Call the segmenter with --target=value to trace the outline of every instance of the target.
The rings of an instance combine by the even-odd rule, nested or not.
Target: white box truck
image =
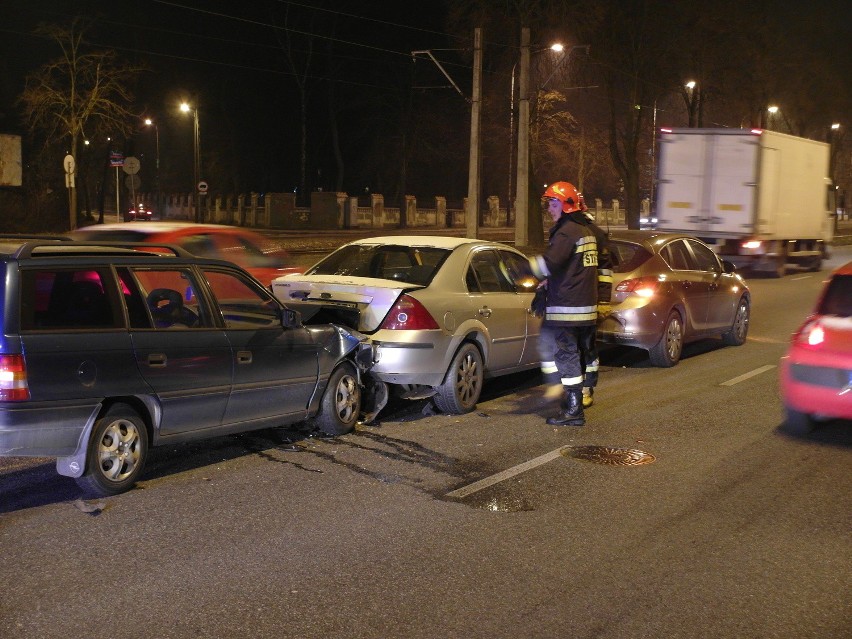
[[[710,244],[718,254],[741,268],[764,272],[777,277],[783,276],[788,262],[818,271],[833,236],[834,190],[829,177],[829,144],[763,129],[727,129],[675,128],[660,130],[656,204],[657,230],[689,233]]]

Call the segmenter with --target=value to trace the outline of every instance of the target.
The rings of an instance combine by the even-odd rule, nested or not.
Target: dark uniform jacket
[[[596,325],[597,316],[598,256],[595,235],[588,226],[582,211],[563,215],[550,230],[549,247],[545,254],[532,257],[530,261],[533,272],[538,279],[548,279],[547,304],[544,319],[548,324],[570,326],[581,326]]]
[[[589,228],[594,234],[596,239],[598,252],[598,291],[597,300],[598,304],[609,304],[611,301],[613,278],[613,263],[606,232],[598,226],[586,216],[586,223]]]

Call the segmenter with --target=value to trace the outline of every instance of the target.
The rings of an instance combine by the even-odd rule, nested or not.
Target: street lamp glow
[[[555,52],[562,52],[564,49],[564,45],[561,43],[555,43],[550,46],[551,50]]]
[[[770,114],[775,114],[779,111],[779,107],[774,105],[768,107],[767,110]]]
[[[685,84],[685,87],[690,90],[694,89],[696,85],[696,82],[694,81],[690,81]]]
[[[184,102],[180,104],[180,109],[181,111],[186,113],[190,112],[191,108],[188,103]]]
[[[831,125],[831,129],[833,130],[837,130],[839,129],[841,125],[838,123],[834,123]]]

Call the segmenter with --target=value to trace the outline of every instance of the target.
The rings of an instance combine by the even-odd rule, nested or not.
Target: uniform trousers
[[[579,390],[584,386],[593,388],[597,381],[597,352],[595,346],[596,326],[568,326],[551,324],[545,321],[542,325],[538,343],[541,370],[547,381],[555,383],[557,378],[566,391]]]

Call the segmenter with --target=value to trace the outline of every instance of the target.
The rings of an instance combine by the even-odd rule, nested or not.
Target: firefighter
[[[529,258],[532,271],[539,280],[546,281],[547,290],[546,305],[539,342],[541,367],[546,379],[551,380],[558,374],[563,400],[559,414],[546,419],[548,424],[558,426],[582,426],[585,422],[583,408],[582,392],[584,376],[584,361],[591,362],[589,355],[593,348],[597,315],[598,257],[597,242],[580,205],[580,196],[576,188],[568,182],[556,182],[548,187],[542,197],[542,205],[551,216],[554,224],[550,231],[548,247],[544,254]]]

